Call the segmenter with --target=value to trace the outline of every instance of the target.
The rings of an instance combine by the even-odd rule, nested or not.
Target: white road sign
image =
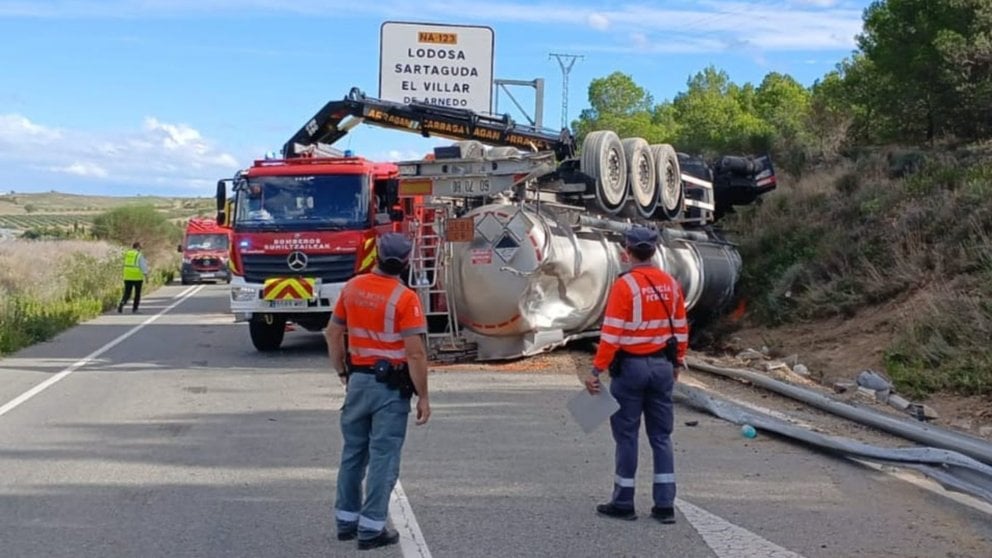
[[[487,113],[491,112],[493,81],[494,35],[492,28],[484,26],[459,26],[443,24],[426,24],[399,22],[384,22],[381,27],[380,48],[380,80],[379,95],[381,99],[405,103],[420,102]]]

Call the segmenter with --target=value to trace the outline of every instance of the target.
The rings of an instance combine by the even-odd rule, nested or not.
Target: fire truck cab
[[[294,323],[309,331],[319,331],[326,326],[342,287],[352,276],[373,270],[375,262],[375,238],[383,232],[405,230],[405,213],[398,205],[397,165],[376,162],[344,153],[339,156],[258,160],[231,179],[218,182],[217,199],[218,219],[232,230],[231,259],[231,308],[237,322],[248,322],[252,343],[258,351],[273,351],[281,346],[288,323]]]

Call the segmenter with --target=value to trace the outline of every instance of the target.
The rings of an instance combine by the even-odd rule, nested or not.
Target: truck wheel
[[[666,220],[675,220],[681,217],[684,203],[684,189],[681,177],[681,172],[677,155],[673,147],[668,144],[657,144],[650,147],[656,165],[659,201],[654,217]]]
[[[642,138],[626,138],[622,142],[628,169],[628,182],[630,186],[630,196],[635,203],[639,215],[645,218],[651,218],[658,207],[659,192],[655,160],[647,142]]]
[[[181,284],[184,285],[189,285],[192,283],[191,279],[188,278],[184,276],[182,277],[181,278]]]
[[[258,351],[265,352],[279,350],[285,334],[285,318],[281,318],[271,315],[260,315],[252,318],[249,324],[250,337],[254,346]]]
[[[627,172],[626,159],[622,143],[616,133],[608,131],[595,131],[588,134],[583,141],[580,168],[583,173],[595,179],[595,199],[600,210],[611,215],[618,213],[623,207],[628,195]]]

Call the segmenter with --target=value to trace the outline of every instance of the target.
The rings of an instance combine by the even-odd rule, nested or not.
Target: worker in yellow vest
[[[148,265],[146,260],[141,251],[141,246],[139,242],[134,242],[130,250],[125,251],[123,270],[124,289],[123,296],[117,308],[118,313],[122,313],[124,305],[127,303],[133,291],[134,295],[134,299],[132,309],[133,313],[138,313],[143,282],[148,273]]]

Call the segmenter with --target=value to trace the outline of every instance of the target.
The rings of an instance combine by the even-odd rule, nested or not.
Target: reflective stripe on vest
[[[141,270],[139,263],[140,251],[133,249],[126,251],[124,256],[123,279],[126,280],[144,280],[144,275]]]
[[[674,305],[678,287],[669,280],[664,282],[652,281],[660,294],[670,293],[669,300],[660,299],[657,303],[649,298],[646,305],[643,294],[647,293],[651,297],[656,296],[654,289],[646,279],[643,284],[637,278],[635,273],[629,273],[622,276],[631,294],[631,315],[629,321],[623,316],[604,316],[601,340],[626,349],[630,349],[639,354],[660,350],[672,335],[680,342],[687,342],[688,336],[687,321],[684,316],[676,316]]]
[[[402,332],[397,331],[397,311],[400,300],[406,290],[403,284],[392,281],[393,286],[387,297],[379,276],[371,275],[364,275],[353,279],[352,283],[341,296],[361,296],[366,304],[350,306],[348,310],[348,350],[354,365],[365,366],[373,364],[381,358],[397,362],[405,361],[406,355]],[[368,309],[367,304],[373,304],[382,311],[380,322],[375,310]]]

